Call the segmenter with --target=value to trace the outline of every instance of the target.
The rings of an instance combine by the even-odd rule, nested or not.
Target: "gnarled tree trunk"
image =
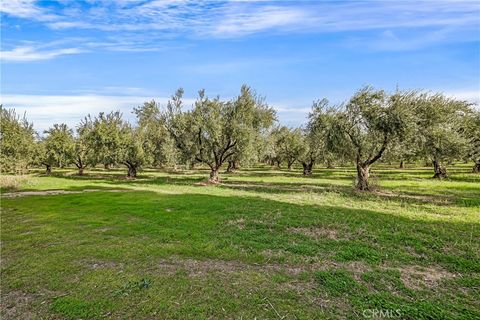
[[[232,161],[228,161],[228,165],[226,171],[227,173],[231,173],[235,172],[238,168],[235,160],[230,160]]]
[[[474,173],[480,173],[480,159],[476,161],[472,171]]]
[[[138,166],[135,164],[129,161],[126,161],[125,164],[126,165],[128,170],[127,173],[127,178],[136,178],[137,176],[137,170]]]
[[[311,176],[312,174],[312,170],[314,163],[313,161],[307,162],[302,161],[303,173],[304,176]]]
[[[359,190],[364,191],[368,191],[369,189],[369,182],[368,184],[369,175],[370,165],[363,163],[357,163],[357,181],[356,188]]]
[[[440,161],[436,160],[433,161],[434,170],[434,174],[433,178],[439,179],[443,179],[447,177],[447,171],[445,166],[440,163]]]
[[[210,183],[217,184],[219,181],[219,168],[215,167],[214,166],[211,170],[209,178],[208,182],[209,181]]]
[[[132,166],[128,167],[128,170],[127,177],[132,178],[136,178],[137,176],[137,171],[136,167]]]

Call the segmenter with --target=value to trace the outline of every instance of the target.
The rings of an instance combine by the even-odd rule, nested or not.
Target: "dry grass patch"
[[[419,290],[425,288],[433,288],[437,286],[442,280],[455,278],[457,275],[439,267],[429,266],[425,267],[414,265],[409,266],[403,266],[398,268],[401,274],[401,279],[405,286],[411,289],[415,290]]]
[[[29,176],[25,175],[11,176],[13,175],[0,175],[0,188],[11,191],[18,190],[22,184],[23,184],[28,181]]]
[[[320,227],[314,226],[316,227],[293,227],[288,229],[290,232],[303,234],[304,235],[313,238],[317,240],[326,238],[332,240],[339,240],[340,236],[338,230],[334,229],[335,228]]]
[[[227,225],[231,226],[235,226],[239,228],[237,229],[243,230],[245,227],[245,219],[243,218],[238,218],[240,219],[232,220],[227,221]]]

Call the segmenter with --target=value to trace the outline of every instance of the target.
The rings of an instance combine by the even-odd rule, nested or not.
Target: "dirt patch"
[[[437,286],[439,282],[445,279],[451,279],[456,277],[456,275],[444,269],[437,267],[430,266],[426,267],[413,265],[411,266],[403,266],[398,268],[401,274],[401,279],[405,286],[409,288],[414,290],[418,290],[424,288],[433,288]]]
[[[98,189],[86,189],[77,191],[63,190],[56,190],[34,191],[26,191],[14,192],[4,193],[0,196],[7,199],[11,198],[15,198],[27,196],[48,196],[52,195],[71,194],[75,194],[91,192],[128,192],[131,190],[108,189],[110,190]]]
[[[55,292],[47,290],[42,290],[35,293],[29,293],[19,290],[15,290],[7,291],[4,287],[2,290],[0,302],[0,317],[2,320],[17,319],[36,319],[41,318],[42,310],[47,307],[51,298],[66,295],[64,294],[59,294]]]
[[[0,305],[1,307],[1,318],[5,320],[8,319],[35,319],[35,314],[30,310],[32,302],[35,298],[35,296],[18,290],[14,290],[6,293],[2,292]]]
[[[338,230],[332,228],[320,227],[293,227],[295,228],[290,228],[288,229],[290,232],[302,234],[309,237],[313,238],[317,240],[321,239],[325,239],[325,238],[333,240],[337,240],[340,238],[339,235]]]

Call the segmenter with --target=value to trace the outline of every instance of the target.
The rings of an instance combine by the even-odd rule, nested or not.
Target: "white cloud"
[[[62,48],[46,50],[40,50],[33,46],[20,46],[22,47],[17,47],[11,50],[0,51],[0,59],[3,62],[17,62],[34,61],[47,60],[55,58],[62,55],[68,55],[77,54],[86,51],[79,48]]]

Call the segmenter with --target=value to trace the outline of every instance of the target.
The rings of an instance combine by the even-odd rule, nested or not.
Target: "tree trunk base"
[[[360,191],[369,191],[370,187],[368,181],[369,177],[369,173],[370,167],[368,166],[361,165],[357,164],[357,178],[356,189]]]
[[[445,166],[436,161],[434,161],[434,174],[433,178],[436,179],[442,179],[447,178],[447,171]]]
[[[210,171],[210,175],[208,181],[208,182],[212,184],[218,184],[219,182],[218,169],[217,169]]]
[[[303,170],[303,176],[311,176],[312,174],[313,162],[308,163],[304,162],[302,162]]]
[[[137,177],[137,168],[133,167],[128,167],[127,178],[133,179]]]
[[[51,167],[52,166],[48,165],[46,167],[46,172],[45,173],[46,175],[50,175],[52,172]]]

